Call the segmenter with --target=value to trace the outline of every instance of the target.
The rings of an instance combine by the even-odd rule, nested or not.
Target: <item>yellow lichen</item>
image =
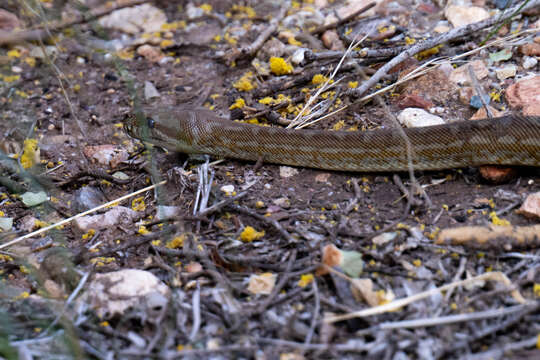
[[[246,104],[245,105],[245,100],[242,98],[237,98],[233,104],[229,107],[229,110],[232,110],[236,108],[240,109],[244,107]]]
[[[286,62],[283,58],[279,57],[271,57],[269,62],[270,68],[270,69],[274,74],[279,76],[289,74],[293,72],[293,66]]]
[[[250,71],[248,71],[237,81],[233,83],[233,85],[237,90],[242,91],[248,91],[252,90],[256,88],[256,84],[253,81],[253,73]]]
[[[252,242],[252,241],[261,239],[265,234],[265,232],[263,231],[258,231],[254,229],[254,228],[250,226],[246,226],[240,235],[240,239],[244,242]]]
[[[321,74],[315,74],[312,79],[312,83],[316,85],[324,83],[329,79],[327,77]]]
[[[307,286],[308,285],[313,282],[314,278],[313,274],[309,273],[310,274],[305,274],[301,275],[301,277],[298,283],[298,286],[302,287],[302,288]]]
[[[183,244],[185,240],[185,234],[181,234],[183,235],[177,236],[170,241],[166,244],[166,247],[171,249],[175,249],[183,247]]]
[[[23,154],[21,157],[21,164],[25,170],[39,162],[39,158],[38,139],[25,139],[23,147]]]

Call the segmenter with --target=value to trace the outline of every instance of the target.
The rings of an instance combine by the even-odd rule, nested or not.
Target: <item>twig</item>
[[[315,307],[314,307],[312,319],[308,333],[306,336],[304,343],[305,345],[309,345],[311,343],[315,330],[318,321],[320,309],[320,297],[318,288],[316,278],[314,278],[312,284],[313,291],[315,300]]]
[[[287,13],[290,6],[290,2],[288,1],[281,5],[281,9],[278,15],[271,20],[269,26],[263,31],[260,34],[255,41],[251,44],[239,50],[234,50],[225,55],[225,57],[228,63],[231,63],[241,57],[251,57],[255,55],[263,45],[266,41],[277,29],[279,24],[283,19]]]
[[[330,316],[324,319],[325,322],[332,323],[351,319],[359,317],[363,317],[375,315],[397,310],[413,302],[450,289],[459,286],[463,286],[467,284],[475,283],[479,281],[487,280],[500,281],[508,287],[512,286],[511,282],[502,272],[488,272],[472,278],[451,283],[438,288],[434,288],[405,298],[396,300],[386,304],[347,314],[335,316]],[[527,302],[518,291],[514,289],[511,293],[515,300],[523,304]]]
[[[362,8],[348,15],[343,18],[331,23],[324,25],[319,26],[310,32],[310,33],[314,35],[319,34],[329,29],[335,28],[347,22],[361,14],[365,12],[366,12],[372,8],[378,3],[374,2],[373,2],[368,4]]]
[[[193,308],[193,323],[191,331],[189,337],[190,342],[194,342],[197,334],[200,328],[201,323],[200,294],[200,284],[198,280],[196,283],[197,287],[193,294],[192,306]]]
[[[154,188],[165,184],[166,180],[159,183],[149,186],[134,192],[130,194],[125,195],[119,198],[93,208],[63,220],[56,223],[37,230],[8,242],[0,245],[0,249],[8,247],[23,240],[37,235],[59,226],[66,224],[76,219],[89,214],[110,206],[149,190],[151,190]]]
[[[383,330],[391,330],[395,329],[428,327],[458,323],[462,322],[482,320],[504,316],[518,313],[525,310],[536,309],[540,306],[536,303],[526,303],[528,304],[517,305],[506,308],[483,311],[478,312],[453,315],[448,316],[431,318],[408,320],[393,322],[387,322],[379,324],[378,327]]]
[[[419,43],[411,47],[384,65],[367,81],[358,88],[349,90],[348,93],[353,96],[359,97],[364,94],[388,73],[388,71],[405,60],[420,52],[431,48],[442,43],[448,42],[454,39],[480,30],[487,27],[491,26],[499,21],[503,21],[510,17],[514,16],[516,11],[523,5],[519,4],[509,9],[504,15],[496,15],[484,20],[468,25],[453,29],[445,33],[428,40]],[[522,10],[527,10],[536,7],[540,5],[540,0],[532,0],[527,5],[523,6]]]
[[[279,222],[271,218],[263,216],[248,208],[242,206],[236,205],[233,203],[227,205],[227,208],[231,209],[238,212],[251,216],[271,226],[277,230],[288,242],[290,244],[299,241],[296,239],[279,224]]]
[[[148,2],[148,0],[118,0],[114,2],[106,2],[105,5],[97,7],[87,13],[80,13],[77,15],[71,15],[70,20],[64,21],[55,21],[45,24],[41,24],[39,28],[30,29],[18,32],[10,32],[0,30],[0,46],[12,44],[15,44],[26,41],[44,40],[51,35],[52,32],[56,32],[65,28],[90,21],[108,14],[116,10],[137,5]]]
[[[493,114],[490,108],[489,108],[485,98],[485,93],[482,89],[479,83],[475,73],[472,65],[468,63],[467,69],[473,86],[478,97],[479,97],[482,104],[486,112],[486,116],[489,118],[493,118]]]

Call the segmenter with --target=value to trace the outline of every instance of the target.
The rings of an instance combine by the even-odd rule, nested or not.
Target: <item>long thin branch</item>
[[[419,43],[411,47],[384,65],[367,81],[357,88],[349,90],[347,94],[359,97],[364,94],[388,73],[388,71],[405,60],[420,52],[431,48],[439,44],[445,43],[462,36],[478,31],[514,16],[516,11],[523,5],[522,12],[535,7],[540,6],[540,0],[531,0],[527,5],[519,4],[507,10],[504,14],[496,15],[481,21],[454,29],[428,40]]]
[[[104,3],[105,5],[97,7],[85,13],[80,13],[71,17],[69,21],[55,21],[39,25],[39,28],[30,29],[17,32],[4,31],[0,31],[0,46],[20,43],[26,41],[32,41],[43,40],[50,36],[51,32],[56,32],[65,28],[75,25],[88,22],[100,17],[104,16],[116,10],[137,5],[148,2],[150,0],[116,0],[118,1]]]

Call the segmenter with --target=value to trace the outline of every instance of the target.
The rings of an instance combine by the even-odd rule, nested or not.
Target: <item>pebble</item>
[[[448,6],[445,11],[445,15],[449,22],[455,27],[459,27],[483,20],[489,17],[489,13],[484,9],[480,7],[473,6],[469,7],[465,6]]]
[[[421,127],[428,126],[445,124],[442,118],[431,114],[422,109],[416,108],[407,108],[402,111],[398,116],[399,122],[409,128],[416,127]]]
[[[524,69],[530,69],[537,65],[538,61],[536,58],[528,56],[524,56],[522,65]]]
[[[144,95],[146,100],[148,100],[154,98],[159,98],[160,96],[159,92],[158,91],[153,84],[149,81],[145,81]]]
[[[517,212],[522,215],[531,218],[540,218],[540,191],[535,193],[529,194]]]
[[[517,67],[514,65],[509,65],[502,68],[496,70],[496,74],[498,79],[500,80],[504,80],[515,76],[517,72]]]

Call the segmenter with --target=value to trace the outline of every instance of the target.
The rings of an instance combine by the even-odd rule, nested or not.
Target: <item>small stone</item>
[[[185,13],[190,20],[202,17],[204,14],[204,10],[200,7],[195,6],[192,2],[189,2],[186,7]]]
[[[225,194],[230,195],[235,191],[235,189],[234,185],[223,185],[220,189],[220,191],[224,192]]]
[[[114,11],[108,15],[101,17],[98,21],[101,26],[105,28],[119,30],[131,34],[136,34],[141,32],[150,33],[156,32],[161,30],[161,26],[166,23],[167,19],[165,12],[158,8],[149,4],[143,4],[138,6],[128,7]]]
[[[496,70],[496,74],[498,79],[500,80],[504,80],[515,76],[517,72],[517,67],[514,65],[509,65],[502,68]]]
[[[100,205],[106,202],[106,199],[102,191],[94,187],[89,186],[85,186],[75,191],[73,199],[71,203],[71,207],[74,212],[79,213],[91,209]]]
[[[407,93],[409,94],[402,94],[398,102],[398,106],[402,109],[409,108],[416,108],[429,109],[435,106],[431,101],[426,100],[425,98],[420,95],[413,93],[414,94]]]
[[[512,179],[518,174],[516,168],[510,167],[491,165],[484,165],[479,168],[479,172],[483,178],[491,183],[495,184],[499,184],[507,182]]]
[[[448,32],[450,29],[450,27],[446,25],[438,25],[432,30],[436,33],[440,34]]]
[[[345,48],[339,36],[336,31],[332,30],[328,30],[323,33],[323,34],[321,38],[325,47],[328,49],[335,51],[342,50]]]
[[[126,149],[116,145],[99,145],[95,146],[86,146],[82,152],[89,158],[103,165],[108,165],[113,168],[122,162],[127,160],[129,158],[129,154]]]
[[[26,192],[21,195],[21,199],[25,206],[30,207],[38,205],[48,201],[48,196],[44,191],[41,191],[37,192]]]
[[[538,62],[538,61],[536,58],[528,56],[524,56],[522,65],[524,69],[530,69],[536,66]]]
[[[481,98],[477,95],[473,95],[471,98],[469,105],[474,108],[477,109],[479,109],[483,107],[483,103]],[[489,104],[491,99],[489,96],[490,95],[485,94],[483,98],[485,103],[488,104]]]
[[[534,116],[540,116],[540,75],[533,76],[535,77],[522,80],[508,87],[505,94],[506,99],[512,108],[523,109],[522,111],[523,115]]]
[[[144,44],[137,49],[137,54],[144,57],[146,59],[151,62],[157,63],[158,62],[162,60],[165,56],[162,52],[160,48],[146,44]]]
[[[328,183],[328,181],[331,176],[331,174],[329,173],[321,173],[317,175],[316,174],[315,180],[316,182],[327,183]]]
[[[285,178],[293,177],[299,173],[299,171],[295,168],[287,166],[280,166],[279,170],[280,172],[280,177]]]
[[[171,206],[159,205],[157,208],[156,218],[159,220],[163,220],[165,219],[174,217],[179,215],[181,211],[181,208],[177,206]]]
[[[473,87],[468,86],[466,87],[461,87],[459,90],[459,98],[462,104],[467,105],[469,105],[472,97],[473,96],[475,91]]]
[[[416,127],[422,127],[427,126],[440,125],[445,124],[442,118],[431,114],[422,109],[416,108],[407,108],[402,111],[398,116],[399,122],[409,128]]]
[[[451,24],[455,27],[460,27],[486,19],[489,17],[489,13],[484,9],[480,7],[473,6],[469,7],[465,6],[448,6],[444,12],[445,16]]]
[[[540,218],[540,191],[535,193],[529,194],[521,206],[516,212],[528,218]]]
[[[482,106],[470,119],[471,120],[475,120],[484,119],[488,118],[485,107]],[[503,117],[504,113],[488,105],[488,107],[495,118],[499,117]]]
[[[123,224],[125,225],[132,224],[133,219],[137,217],[137,212],[129,208],[121,206],[115,206],[105,213],[97,215],[80,217],[74,220],[74,224],[77,229],[83,232],[87,232],[90,228],[96,230],[103,229]]]
[[[149,81],[145,81],[145,85],[144,90],[145,99],[147,100],[160,97],[160,95],[158,91],[153,84]]]
[[[472,66],[475,75],[478,80],[481,80],[488,76],[488,70],[483,61],[481,60],[477,60],[461,66],[454,70],[448,79],[453,82],[459,85],[471,85],[472,83],[469,74],[469,66]]]
[[[286,209],[290,207],[290,201],[287,197],[284,197],[280,198],[273,200],[273,203],[278,206],[282,208]]]
[[[13,218],[9,217],[0,217],[0,229],[4,231],[10,231],[13,225]]]
[[[293,53],[293,54],[291,58],[291,62],[296,65],[300,64],[304,61],[306,49],[302,48],[298,49]]]
[[[540,44],[536,43],[530,43],[520,46],[520,51],[523,55],[530,56],[540,56]]]

